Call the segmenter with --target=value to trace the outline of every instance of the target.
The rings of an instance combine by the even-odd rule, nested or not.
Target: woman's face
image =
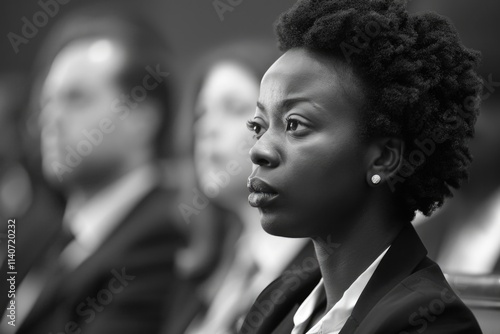
[[[291,49],[274,63],[264,76],[261,84],[257,107],[253,120],[247,125],[254,131],[257,141],[250,153],[254,166],[249,185],[255,191],[248,196],[250,204],[260,209],[262,226],[270,234],[292,237],[314,237],[343,232],[347,227],[345,223],[364,208],[362,204],[367,191],[366,174],[368,163],[366,154],[367,146],[361,139],[359,124],[361,120],[360,109],[362,96],[353,74],[345,63],[305,49]]]
[[[234,209],[236,205],[245,205],[248,192],[246,185],[246,180],[251,171],[251,163],[248,153],[255,141],[252,135],[246,128],[245,123],[252,115],[254,111],[259,89],[257,79],[242,66],[231,62],[224,62],[213,67],[206,77],[198,97],[196,107],[196,119],[194,128],[195,140],[195,152],[194,156],[197,174],[201,189],[207,196],[226,208]]]

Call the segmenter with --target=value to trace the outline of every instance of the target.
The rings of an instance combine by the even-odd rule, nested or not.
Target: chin
[[[301,224],[289,218],[281,216],[281,215],[274,213],[265,212],[264,210],[260,210],[261,212],[261,225],[265,232],[271,235],[282,237],[293,238],[304,238],[308,237],[307,233],[303,233]]]

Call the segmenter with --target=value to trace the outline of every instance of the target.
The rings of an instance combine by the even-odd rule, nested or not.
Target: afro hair
[[[409,14],[406,9],[406,2],[394,0],[299,0],[293,7],[281,15],[276,23],[276,32],[280,49],[284,51],[294,48],[305,48],[322,52],[344,59],[361,78],[364,84],[366,117],[363,123],[363,134],[369,137],[399,137],[405,144],[402,167],[387,182],[410,221],[418,210],[427,216],[443,204],[445,198],[452,196],[451,188],[457,189],[468,176],[467,170],[472,158],[468,148],[468,141],[474,136],[474,126],[479,110],[482,82],[476,71],[480,58],[479,52],[465,48],[455,29],[447,19],[434,13]]]

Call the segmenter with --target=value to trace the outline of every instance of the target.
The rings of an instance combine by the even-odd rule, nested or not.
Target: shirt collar
[[[156,184],[156,173],[154,167],[150,165],[144,165],[130,172],[86,202],[76,198],[70,198],[64,218],[66,226],[74,234],[76,242],[88,252],[92,252],[99,247],[102,243],[117,226],[120,222],[130,211]]]
[[[379,256],[351,285],[344,293],[340,300],[306,333],[309,334],[318,333],[325,334],[338,334],[351,314],[354,307],[364,289],[384,256],[389,248],[388,246]],[[309,321],[325,292],[323,280],[322,278],[319,283],[301,305],[293,317],[294,327],[292,334],[301,334],[305,332],[305,327],[308,325]]]

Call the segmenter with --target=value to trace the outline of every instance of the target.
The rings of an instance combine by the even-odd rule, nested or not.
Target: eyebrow
[[[289,110],[295,106],[297,104],[305,102],[310,104],[316,109],[320,110],[324,110],[324,108],[307,98],[300,97],[298,98],[292,98],[281,101],[278,107],[278,109],[282,112]],[[257,101],[257,108],[264,112],[268,112],[267,111],[265,107],[261,102]]]

